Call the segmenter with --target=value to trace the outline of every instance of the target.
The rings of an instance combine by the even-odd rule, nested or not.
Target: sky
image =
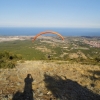
[[[0,27],[55,27],[78,28],[100,28],[100,0],[0,0]]]

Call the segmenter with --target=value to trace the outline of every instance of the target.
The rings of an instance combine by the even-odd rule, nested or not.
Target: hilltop
[[[20,98],[25,98],[33,96],[34,99],[37,100],[59,100],[57,99],[66,100],[99,100],[100,96],[100,89],[99,91],[100,83],[100,67],[96,65],[87,65],[75,64],[71,64],[67,62],[63,61],[26,61],[23,63],[18,62],[15,68],[13,69],[0,69],[0,88],[1,92],[0,93],[0,97],[3,98],[2,100],[5,98],[10,98],[7,100],[11,100],[12,97],[13,99],[14,100],[26,100]],[[24,92],[25,90],[25,78],[26,78],[29,73],[31,75],[33,80],[32,82],[32,86],[33,92],[28,92],[28,88],[27,91],[27,95],[26,97]]]

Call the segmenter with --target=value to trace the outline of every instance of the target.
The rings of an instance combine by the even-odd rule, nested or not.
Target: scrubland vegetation
[[[89,64],[96,65],[100,65],[100,48],[92,47],[90,45],[86,44],[83,42],[81,37],[75,38],[65,38],[65,41],[63,42],[59,40],[59,41],[55,38],[53,36],[53,39],[48,39],[44,41],[44,39],[39,39],[34,42],[34,43],[29,40],[22,40],[24,41],[19,40],[15,41],[1,42],[0,45],[0,68],[6,68],[8,66],[9,68],[13,68],[18,60],[56,60],[67,61],[73,63]],[[3,52],[4,51],[6,52]]]
[[[21,55],[19,54],[14,54],[10,52],[8,52],[4,51],[6,52],[1,52],[0,55],[0,68],[14,68],[16,64],[16,61],[22,59]]]

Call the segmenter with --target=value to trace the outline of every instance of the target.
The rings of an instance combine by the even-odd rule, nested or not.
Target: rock
[[[95,73],[94,77],[98,79],[100,78],[100,75],[96,75]]]
[[[52,94],[50,90],[49,92],[48,90],[47,95],[51,95]]]
[[[19,86],[22,84],[20,83],[15,84],[18,86]]]
[[[10,99],[14,98],[13,97],[13,94],[9,94],[8,97]]]

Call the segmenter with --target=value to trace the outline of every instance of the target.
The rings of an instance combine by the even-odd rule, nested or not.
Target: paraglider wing
[[[38,34],[34,37],[32,41],[34,42],[40,35],[45,34],[49,34],[47,33],[51,34],[49,33],[54,34],[55,34],[59,36],[63,41],[64,39],[64,37],[58,33],[57,32],[49,31],[44,31],[46,32],[42,32]]]

